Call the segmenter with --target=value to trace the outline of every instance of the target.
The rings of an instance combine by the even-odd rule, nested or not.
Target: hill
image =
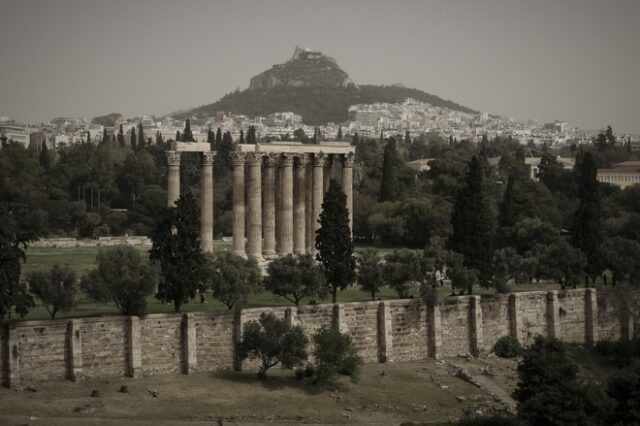
[[[476,111],[417,89],[407,88],[400,85],[356,85],[347,74],[337,64],[335,60],[318,52],[297,48],[291,59],[253,77],[247,90],[229,93],[216,102],[177,114],[177,118],[193,117],[204,118],[210,117],[219,111],[243,114],[250,116],[262,116],[281,111],[291,111],[302,115],[304,123],[311,125],[346,121],[348,117],[348,107],[353,104],[382,102],[395,103],[411,98],[428,103],[434,106],[472,113]]]

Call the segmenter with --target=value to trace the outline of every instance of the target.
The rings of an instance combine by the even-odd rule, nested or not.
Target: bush
[[[314,384],[331,381],[338,374],[346,375],[350,376],[353,382],[357,381],[360,368],[363,362],[356,349],[350,336],[342,333],[334,329],[322,328],[313,336],[314,346],[314,357],[316,361]]]
[[[260,360],[260,366],[258,374],[258,379],[265,379],[268,369],[279,364],[290,369],[300,364],[307,359],[307,353],[305,349],[308,341],[301,327],[297,326],[293,327],[283,319],[277,319],[273,313],[266,314],[263,313],[258,321],[250,321],[245,324],[241,342],[238,346],[238,353],[241,360],[249,358]]]
[[[305,377],[312,377],[315,373],[315,368],[313,365],[309,364],[305,367],[304,372]]]
[[[596,343],[594,348],[598,355],[609,358],[619,367],[627,367],[633,364],[634,359],[640,358],[640,339],[635,339],[630,341],[601,341]]]
[[[493,352],[498,356],[504,358],[513,358],[518,356],[522,354],[522,347],[518,340],[510,336],[503,336],[496,342],[493,348]]]
[[[302,380],[305,376],[305,370],[301,368],[296,368],[294,371],[295,378],[299,380]]]

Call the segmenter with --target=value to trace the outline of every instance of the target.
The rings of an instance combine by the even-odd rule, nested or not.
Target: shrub
[[[300,326],[291,327],[284,319],[277,319],[273,313],[266,314],[262,313],[259,321],[250,321],[245,324],[241,342],[238,346],[238,352],[240,359],[253,358],[259,359],[260,363],[258,378],[262,379],[266,378],[266,373],[269,368],[279,364],[286,368],[292,368],[308,358],[305,350],[308,340]]]
[[[316,362],[314,384],[331,381],[338,374],[346,375],[350,376],[353,382],[357,381],[360,368],[363,362],[356,349],[350,336],[342,333],[334,329],[322,328],[313,336],[314,344],[314,355]]]
[[[498,339],[493,348],[493,352],[498,356],[504,358],[513,358],[518,356],[522,354],[522,347],[518,340],[510,336],[504,336]]]
[[[312,377],[315,373],[315,368],[312,364],[308,364],[305,368],[304,371],[304,375],[307,377]]]
[[[601,341],[596,343],[594,348],[598,355],[609,358],[619,367],[626,367],[632,365],[634,360],[640,358],[640,339],[635,339],[630,341]]]
[[[299,380],[302,380],[305,376],[305,370],[301,368],[296,368],[294,371],[295,378]]]

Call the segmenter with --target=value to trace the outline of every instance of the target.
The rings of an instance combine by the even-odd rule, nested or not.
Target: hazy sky
[[[238,87],[245,90],[251,76],[290,58],[296,45],[309,46],[333,57],[356,83],[390,84],[399,82],[479,110],[520,119],[565,120],[585,128],[600,128],[609,123],[619,132],[640,132],[640,1],[542,0],[399,1],[297,0],[268,1],[124,0],[0,0],[0,115],[30,122],[47,121],[56,116],[94,116],[116,111],[128,116],[147,114],[164,114],[178,109],[210,103]]]

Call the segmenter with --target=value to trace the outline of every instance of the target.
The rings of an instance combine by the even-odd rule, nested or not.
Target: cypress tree
[[[508,178],[507,186],[500,206],[499,219],[499,223],[501,227],[510,227],[515,224],[514,211],[514,193],[515,178],[511,173]]]
[[[494,222],[494,214],[492,210],[486,188],[486,163],[474,155],[470,161],[468,173],[465,178],[465,185],[459,192],[455,200],[451,221],[453,232],[450,238],[450,248],[464,256],[464,264],[467,268],[478,270],[480,283],[484,288],[490,285],[492,272],[491,265],[493,254]]]
[[[182,141],[189,142],[194,142],[195,140],[192,133],[190,126],[190,120],[187,118],[185,121],[185,126],[182,135]]]
[[[215,135],[211,128],[209,126],[207,134],[207,142],[210,146],[210,150],[215,150]]]
[[[130,141],[131,147],[135,153],[137,151],[136,142],[136,132],[135,127],[133,127],[131,128]]]
[[[39,162],[45,171],[49,171],[50,167],[50,158],[47,145],[46,140],[42,142],[42,148],[39,157]]]
[[[216,132],[215,145],[217,151],[219,149],[222,142],[222,132],[220,127],[218,127]]]
[[[382,176],[379,197],[379,202],[390,201],[394,201],[398,195],[398,186],[397,167],[399,160],[398,154],[396,148],[396,140],[392,137],[390,137],[385,147],[384,154]]]
[[[572,230],[572,242],[574,246],[582,250],[588,261],[586,271],[593,280],[603,269],[601,250],[603,244],[601,203],[599,189],[599,184],[597,180],[597,167],[591,153],[587,151],[582,158],[579,170],[578,181],[578,193],[580,200],[580,204],[573,217]]]
[[[162,145],[164,143],[162,135],[159,130],[156,133],[156,144],[158,145]]]
[[[122,124],[121,124],[119,129],[118,130],[118,142],[120,145],[120,146],[124,148],[124,132],[122,129]]]
[[[359,137],[357,132],[355,132],[353,136],[352,143],[353,145],[357,145],[359,141]]]
[[[145,139],[143,126],[141,122],[140,122],[138,126],[138,142],[137,149],[140,150],[144,149],[145,145]]]
[[[176,130],[176,134],[175,138],[176,142],[178,142],[182,141],[181,135],[179,131],[180,130]]]
[[[316,232],[316,240],[315,245],[318,251],[316,259],[323,264],[327,283],[331,286],[333,304],[337,302],[337,289],[344,289],[355,281],[355,261],[349,225],[349,216],[346,204],[346,196],[342,191],[336,181],[332,179],[330,183],[329,189],[325,195],[319,221],[320,227]]]
[[[242,129],[240,132],[240,136],[239,143],[241,144],[245,144],[244,132]]]
[[[405,135],[404,142],[406,145],[410,145],[412,142],[410,135],[410,132],[407,130],[406,129]]]
[[[214,172],[216,176],[221,177],[226,175],[232,171],[233,165],[231,157],[231,153],[234,148],[233,140],[230,132],[225,132],[221,142],[217,150],[217,154],[215,159],[216,165]]]
[[[106,127],[104,127],[103,130],[102,141],[100,142],[104,143],[107,143],[108,141],[108,137]]]
[[[340,125],[338,131],[337,136],[337,140],[340,141],[342,140],[342,128]]]

